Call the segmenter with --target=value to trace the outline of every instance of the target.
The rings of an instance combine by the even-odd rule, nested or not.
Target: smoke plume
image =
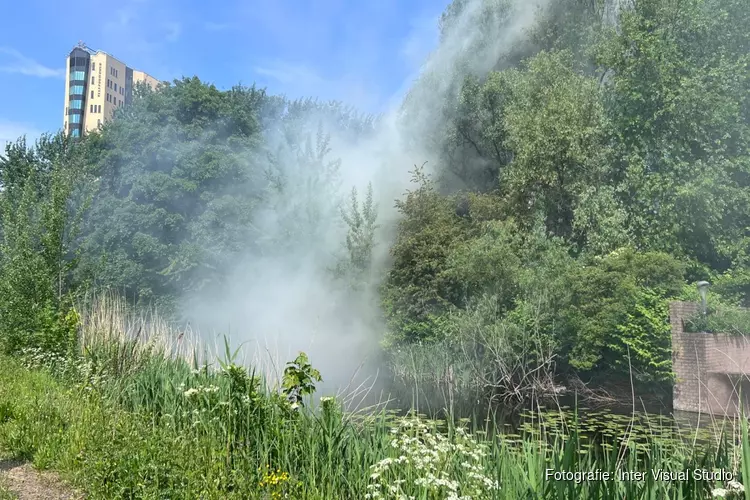
[[[426,164],[429,170],[438,167],[439,158],[437,145],[443,136],[461,83],[467,74],[482,76],[495,68],[523,37],[544,2],[523,0],[456,0],[443,15],[439,45],[420,68],[414,68],[414,81],[404,100],[377,119],[371,132],[354,137],[317,113],[296,123],[297,132],[310,138],[308,151],[289,151],[283,133],[269,134],[271,149],[280,151],[271,162],[279,172],[279,187],[268,194],[268,200],[253,221],[259,235],[274,242],[272,251],[260,252],[249,250],[255,246],[248,241],[248,253],[238,259],[220,293],[186,295],[181,303],[184,314],[210,344],[226,333],[235,347],[242,343],[246,361],[261,365],[278,376],[285,362],[293,359],[298,351],[307,351],[313,365],[322,371],[325,392],[333,392],[371,376],[378,366],[378,345],[384,331],[374,290],[388,263],[388,249],[398,217],[393,202],[409,188],[412,166]],[[354,186],[362,196],[370,182],[378,205],[378,232],[373,257],[373,281],[370,292],[354,292],[330,273],[344,253],[343,243],[348,228],[342,223],[339,207]],[[321,130],[331,138],[327,143],[318,135]],[[362,363],[366,369],[354,376]]]

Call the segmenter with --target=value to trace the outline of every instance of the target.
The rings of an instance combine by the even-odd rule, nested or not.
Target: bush
[[[705,315],[700,312],[686,319],[684,326],[686,332],[703,333],[723,333],[737,335],[750,335],[750,313],[747,309],[726,305],[718,305],[713,307],[708,307]]]
[[[567,359],[570,366],[582,371],[614,371],[624,375],[631,370],[640,381],[667,381],[671,379],[671,342],[668,318],[668,300],[682,292],[684,268],[680,262],[666,254],[654,252],[638,253],[630,249],[624,249],[602,258],[595,259],[590,265],[581,267],[568,278],[572,290],[571,303],[562,313],[568,339]]]

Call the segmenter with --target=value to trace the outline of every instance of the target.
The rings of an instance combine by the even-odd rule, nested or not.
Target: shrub
[[[724,333],[736,335],[746,335],[750,334],[750,313],[747,309],[726,305],[718,305],[716,306],[707,308],[706,314],[699,312],[685,320],[685,331],[690,332],[715,333]]]
[[[623,249],[579,268],[570,276],[571,304],[562,312],[567,339],[567,361],[574,368],[584,371],[615,371],[626,375],[631,368],[640,381],[668,381],[671,377],[670,331],[668,319],[668,300],[682,292],[684,268],[680,262],[666,254],[654,252],[638,253],[629,249]]]

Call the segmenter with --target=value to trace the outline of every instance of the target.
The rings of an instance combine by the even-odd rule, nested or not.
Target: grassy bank
[[[648,474],[642,481],[563,481],[545,480],[548,468],[560,472],[670,471],[722,469],[739,478],[742,446],[726,445],[734,439],[717,441],[713,447],[696,447],[688,440],[666,439],[657,431],[644,442],[625,433],[613,439],[614,446],[601,446],[583,439],[576,419],[552,425],[544,418],[522,436],[502,436],[415,417],[397,418],[384,412],[351,414],[343,411],[339,400],[326,398],[313,402],[317,372],[301,356],[289,364],[277,385],[235,363],[231,352],[214,365],[195,361],[166,341],[166,334],[147,330],[155,321],[134,328],[111,310],[83,319],[78,347],[63,356],[28,350],[22,357],[0,359],[0,448],[15,458],[32,461],[38,467],[56,470],[92,498],[298,498],[321,499],[405,498],[423,499],[558,498],[710,498],[714,490],[730,486],[728,480],[704,481],[694,479],[661,481]]]
[[[481,434],[472,436],[459,429],[439,430],[431,423],[414,417],[395,422],[383,416],[370,420],[342,418],[330,400],[317,411],[288,412],[265,405],[263,412],[230,415],[231,384],[227,377],[180,374],[177,364],[163,366],[165,378],[148,380],[156,372],[132,374],[131,384],[118,384],[119,389],[141,387],[140,400],[125,396],[116,404],[110,394],[86,384],[68,385],[45,369],[28,369],[17,360],[2,358],[0,368],[0,446],[16,458],[32,460],[37,467],[58,470],[93,498],[364,498],[494,498],[708,498],[712,489],[723,486],[722,482],[678,481],[593,481],[580,483],[544,480],[547,467],[558,471],[635,470],[733,469],[731,450],[696,451],[673,444],[663,447],[657,442],[637,453],[635,446],[607,451],[583,444],[573,432],[549,445],[539,439],[484,439]],[[183,391],[180,375],[199,383]],[[215,405],[207,404],[215,396]]]

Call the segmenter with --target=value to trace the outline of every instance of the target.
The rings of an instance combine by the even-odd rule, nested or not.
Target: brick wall
[[[684,331],[684,319],[698,312],[699,304],[690,302],[672,302],[670,306],[670,320],[672,331],[672,359],[676,380],[673,391],[673,406],[675,410],[719,414],[737,414],[739,410],[739,394],[748,394],[750,390],[749,380],[746,374],[750,374],[750,342],[743,336],[724,334],[688,333]],[[748,407],[747,401],[743,406]]]

